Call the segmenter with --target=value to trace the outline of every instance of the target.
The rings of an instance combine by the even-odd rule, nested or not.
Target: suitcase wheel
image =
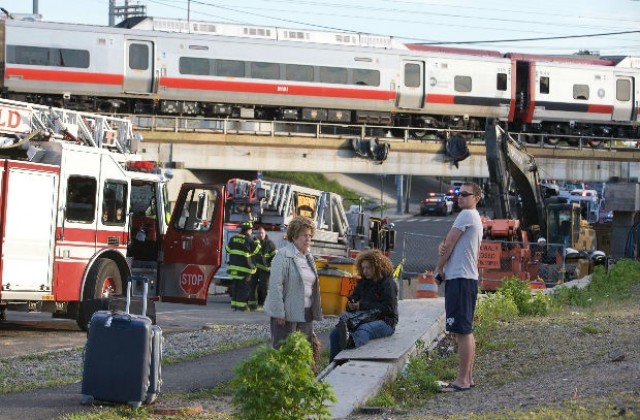
[[[80,401],[81,405],[88,405],[93,403],[94,399],[94,397],[90,395],[85,395],[83,394]]]

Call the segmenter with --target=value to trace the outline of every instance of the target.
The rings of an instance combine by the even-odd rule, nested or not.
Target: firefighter
[[[250,309],[255,310],[262,311],[262,309],[267,292],[269,279],[271,268],[271,262],[277,251],[275,244],[268,236],[264,228],[260,226],[257,230],[257,235],[256,242],[260,244],[260,249],[255,258],[255,262],[257,270],[251,279],[250,294],[248,304]]]
[[[240,223],[240,232],[231,238],[226,246],[226,250],[229,257],[228,272],[230,277],[234,283],[231,304],[231,306],[234,310],[249,311],[248,303],[250,290],[250,282],[252,275],[256,273],[256,268],[254,262],[254,256],[260,251],[260,244],[255,242],[252,238],[253,224],[250,220]]]

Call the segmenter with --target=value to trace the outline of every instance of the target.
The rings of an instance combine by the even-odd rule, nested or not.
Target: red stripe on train
[[[112,85],[122,85],[124,80],[124,76],[120,74],[115,74],[88,72],[69,71],[49,70],[35,69],[15,68],[7,67],[5,74],[5,79],[20,77],[25,80],[48,82],[81,83]]]
[[[614,107],[611,105],[604,105],[590,104],[588,107],[587,112],[590,113],[613,114]]]
[[[455,95],[451,95],[433,94],[428,94],[426,97],[426,103],[437,104],[454,104]]]
[[[161,86],[174,89],[205,90],[267,94],[278,94],[283,95],[306,96],[334,97],[345,98],[379,100],[390,100],[395,99],[396,94],[392,91],[377,90],[371,89],[358,89],[337,87],[292,85],[272,83],[261,83],[240,81],[222,80],[206,80],[175,78],[163,78],[159,81]]]

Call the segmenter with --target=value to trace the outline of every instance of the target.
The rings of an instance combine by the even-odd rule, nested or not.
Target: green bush
[[[588,285],[582,289],[575,287],[566,287],[554,288],[554,292],[552,295],[553,302],[559,305],[570,305],[582,307],[587,307],[606,300],[614,300],[625,299],[629,294],[629,288],[640,283],[640,262],[634,260],[624,259],[617,262],[608,273],[602,266],[596,267]]]
[[[236,377],[231,381],[234,392],[233,403],[239,409],[238,418],[247,420],[262,419],[280,420],[289,419],[330,419],[331,415],[326,403],[337,401],[329,384],[317,381],[312,370],[313,357],[311,345],[302,333],[297,332],[289,335],[281,347],[277,350],[265,345],[258,348],[250,358],[236,367]]]
[[[514,276],[514,277],[503,279],[502,286],[498,289],[497,294],[502,295],[507,299],[513,301],[517,308],[518,314],[522,316],[527,315],[543,316],[548,314],[550,299],[545,294],[537,292],[532,294],[528,281],[524,281]]]

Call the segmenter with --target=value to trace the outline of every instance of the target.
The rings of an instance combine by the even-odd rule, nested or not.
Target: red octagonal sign
[[[204,286],[205,282],[205,277],[202,271],[198,265],[190,264],[184,268],[180,276],[180,285],[184,292],[189,295],[196,295],[200,293]]]

